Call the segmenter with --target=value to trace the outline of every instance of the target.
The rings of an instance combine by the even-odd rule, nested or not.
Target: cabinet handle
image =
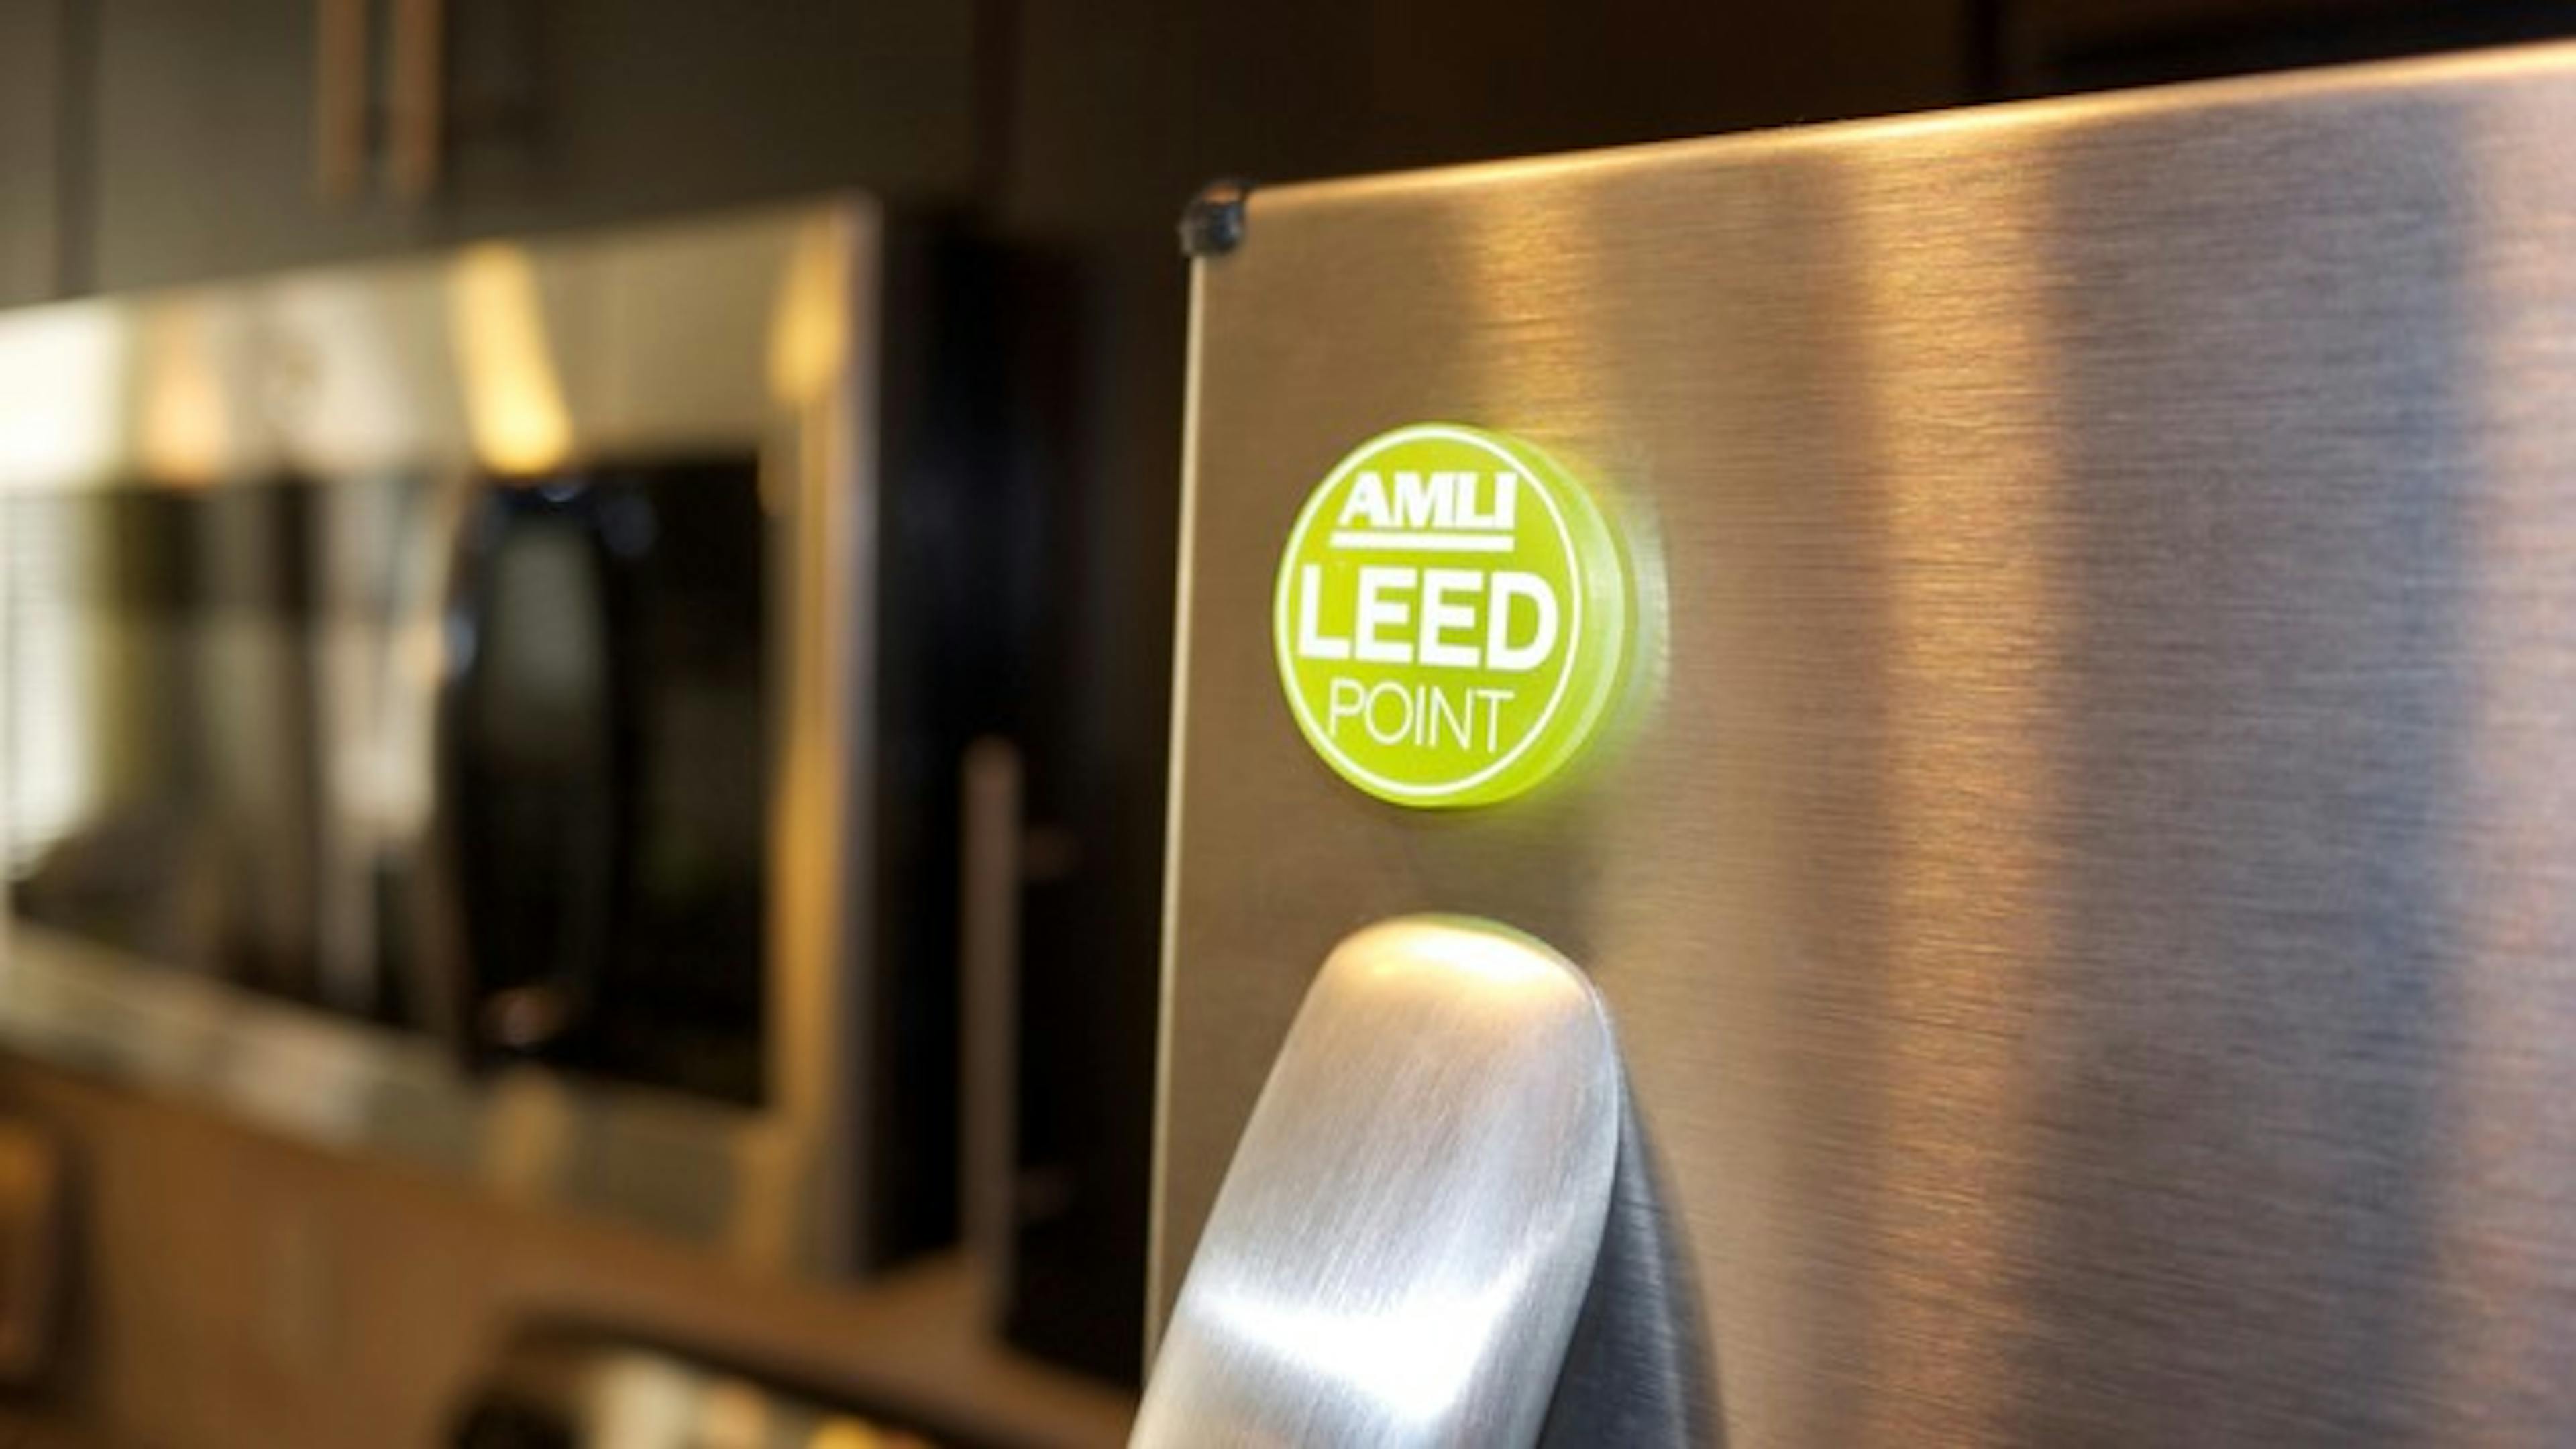
[[[368,19],[371,0],[316,0],[315,154],[317,191],[324,200],[338,202],[355,198],[363,181],[368,139]]]
[[[392,186],[398,198],[416,202],[428,198],[439,185],[444,135],[446,0],[393,0],[395,31],[389,97],[389,134]]]

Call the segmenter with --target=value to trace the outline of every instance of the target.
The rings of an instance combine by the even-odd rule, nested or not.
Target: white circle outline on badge
[[[1582,608],[1588,589],[1584,559],[1575,545],[1548,479],[1536,468],[1490,438],[1456,425],[1415,423],[1375,436],[1354,449],[1312,493],[1293,525],[1282,555],[1273,601],[1274,660],[1293,711],[1308,742],[1347,775],[1385,794],[1432,801],[1473,789],[1513,765],[1546,733],[1575,677],[1578,654],[1584,645]],[[1288,623],[1293,608],[1291,564],[1324,502],[1363,460],[1391,447],[1420,439],[1439,439],[1467,444],[1531,480],[1548,513],[1569,565],[1571,595],[1567,651],[1559,677],[1541,716],[1503,756],[1465,778],[1428,785],[1411,785],[1388,780],[1353,762],[1315,723],[1294,671]]]

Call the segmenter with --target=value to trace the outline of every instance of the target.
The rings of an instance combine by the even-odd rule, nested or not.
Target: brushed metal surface
[[[1156,1259],[1165,1306],[1315,961],[1359,923],[1416,911],[1473,912],[1534,932],[1583,963],[1618,1019],[1631,1087],[1706,1314],[1704,1362],[1729,1442],[1764,1444],[2570,1442],[2576,1430],[2576,723],[2576,49],[2546,48],[1255,193],[1243,246],[1198,264]],[[1427,417],[1527,435],[1606,492],[1662,587],[1627,731],[1550,797],[1441,819],[1382,806],[1343,785],[1305,749],[1279,696],[1266,638],[1272,568],[1303,495],[1352,442]]]
[[[1132,1442],[1144,1449],[1188,1449],[1215,1444],[1526,1445],[1537,1441],[1602,1246],[1619,1152],[1621,1089],[1616,1045],[1599,999],[1578,969],[1541,943],[1478,921],[1420,916],[1372,925],[1335,947],[1317,975],[1236,1150],[1160,1349]]]
[[[441,1043],[252,993],[39,926],[0,907],[0,1046],[161,1088],[323,1145],[368,1149],[470,1175],[509,1199],[579,1207],[696,1240],[760,1267],[847,1272],[869,1154],[857,1094],[868,1005],[853,988],[852,945],[866,935],[869,782],[850,773],[869,747],[877,443],[872,400],[885,223],[874,202],[855,197],[763,207],[728,216],[272,276],[225,285],[30,307],[0,314],[0,496],[117,488],[219,489],[282,475],[323,480],[333,537],[322,757],[330,832],[309,873],[324,884],[337,930],[326,978],[365,1000],[379,965],[352,943],[373,936],[368,872],[384,853],[435,853],[432,717],[448,639],[441,623],[453,522],[483,471],[540,473],[604,456],[729,452],[756,458],[774,583],[778,786],[767,824],[770,1045],[767,1106],[756,1110],[534,1069],[478,1078]],[[15,528],[0,507],[0,873],[138,786],[120,773],[136,710],[113,686],[136,646],[60,604],[100,562],[72,541]],[[411,479],[428,502],[400,528],[351,501],[387,479]]]

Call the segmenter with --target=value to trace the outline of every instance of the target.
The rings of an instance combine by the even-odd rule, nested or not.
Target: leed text
[[[1308,563],[1299,570],[1295,653],[1305,659],[1526,673],[1540,667],[1555,648],[1561,626],[1558,598],[1544,579],[1525,571],[1374,565],[1359,567],[1353,627],[1348,637],[1327,632],[1322,623],[1323,568]]]

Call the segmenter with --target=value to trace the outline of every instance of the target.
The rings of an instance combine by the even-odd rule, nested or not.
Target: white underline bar
[[[1405,551],[1494,553],[1510,551],[1514,545],[1514,535],[1506,533],[1415,532],[1391,531],[1337,531],[1330,536],[1330,546],[1335,549]]]

